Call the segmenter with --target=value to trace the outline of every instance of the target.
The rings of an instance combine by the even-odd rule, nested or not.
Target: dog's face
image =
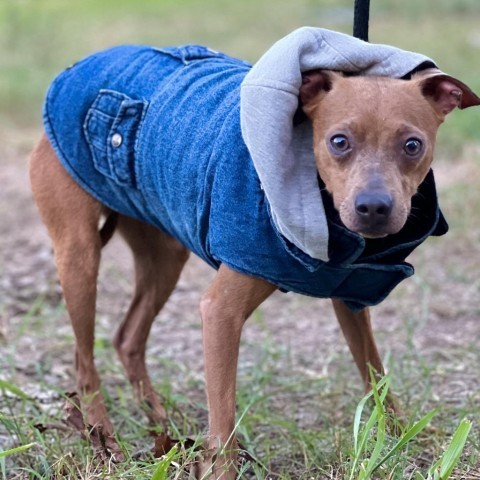
[[[411,80],[402,80],[380,77],[345,77],[334,72],[314,71],[305,74],[299,96],[305,112],[312,122],[314,134],[314,152],[319,173],[333,199],[336,208],[344,225],[351,230],[369,238],[377,238],[398,232],[404,225],[410,212],[412,197],[427,174],[433,158],[436,133],[446,114],[458,106],[462,108],[480,104],[480,99],[464,84],[436,70],[428,70],[414,76]]]

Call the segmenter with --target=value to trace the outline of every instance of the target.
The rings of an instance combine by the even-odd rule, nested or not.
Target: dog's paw
[[[237,451],[234,449],[226,450],[218,447],[216,448],[210,448],[202,450],[198,455],[197,460],[190,470],[189,480],[235,480],[237,477]]]
[[[66,416],[65,423],[76,431],[91,444],[96,458],[104,462],[120,463],[124,461],[125,457],[113,434],[105,431],[102,425],[93,425],[88,424],[82,411],[79,396],[75,393],[68,393],[66,402],[64,406],[64,411]]]

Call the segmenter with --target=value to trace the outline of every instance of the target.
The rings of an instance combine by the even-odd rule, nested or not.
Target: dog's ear
[[[302,73],[302,84],[300,88],[299,95],[300,102],[303,107],[308,106],[317,96],[320,92],[328,92],[332,87],[333,78],[335,74],[333,72],[329,72],[322,70],[313,70]]]
[[[441,115],[445,115],[449,113],[456,107],[463,109],[473,106],[480,105],[480,98],[466,85],[462,82],[436,69],[430,69],[419,72],[414,76],[414,80],[418,80],[422,94],[433,102],[434,106]]]

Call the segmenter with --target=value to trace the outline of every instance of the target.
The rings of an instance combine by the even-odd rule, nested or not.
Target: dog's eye
[[[405,142],[404,146],[404,150],[407,155],[411,156],[415,156],[419,154],[422,151],[423,145],[422,141],[416,138],[410,138]]]
[[[331,145],[336,152],[343,153],[349,150],[350,149],[350,145],[348,140],[346,136],[344,135],[339,134],[332,137],[331,136],[330,143]]]

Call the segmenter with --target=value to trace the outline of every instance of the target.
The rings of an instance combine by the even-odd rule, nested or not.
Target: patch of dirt
[[[50,244],[31,199],[27,170],[27,155],[40,133],[36,131],[18,131],[13,129],[0,133],[0,272],[0,373],[0,377],[11,375],[13,363],[16,384],[35,395],[43,394],[32,379],[40,362],[49,381],[71,389],[73,385],[72,374],[72,335],[65,313],[57,308],[61,295],[56,279]],[[432,369],[432,388],[435,398],[462,404],[480,400],[479,357],[475,352],[478,346],[480,313],[479,260],[467,243],[461,247],[447,238],[431,240],[412,256],[411,261],[418,264],[418,275],[404,283],[374,312],[374,324],[381,351],[391,353],[392,357],[411,358],[412,363],[406,367],[413,369],[420,363]],[[262,306],[261,315],[253,318],[245,329],[239,369],[244,371],[257,360],[248,345],[268,339],[288,349],[291,370],[308,378],[335,375],[338,359],[354,372],[350,357],[328,302],[290,294],[277,293]],[[148,351],[149,362],[153,368],[157,358],[180,359],[193,376],[202,376],[202,347],[198,305],[198,299],[215,273],[199,260],[193,257],[185,269],[175,292],[154,325]],[[99,289],[98,318],[98,338],[107,340],[128,306],[132,273],[130,255],[120,240],[114,238],[104,251]],[[469,168],[468,161],[459,161],[453,166],[440,166],[438,176],[440,188],[457,179],[468,182]],[[25,317],[33,318],[40,303],[43,308],[41,318],[25,327]]]

